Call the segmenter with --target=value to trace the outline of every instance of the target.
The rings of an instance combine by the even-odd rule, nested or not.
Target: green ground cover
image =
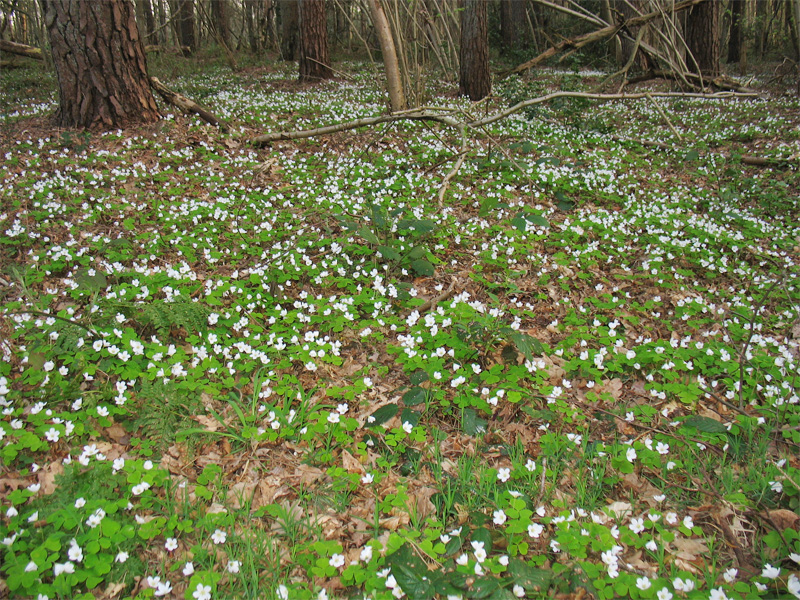
[[[257,133],[308,127],[382,113],[386,103],[379,78],[362,66],[347,79],[299,87],[288,70],[210,71],[167,81],[235,124],[230,136],[178,114],[148,128],[94,135],[52,131],[43,118],[53,108],[52,81],[41,73],[2,73],[0,209],[0,458],[0,596],[53,598],[434,598],[705,598],[800,597],[798,351],[800,344],[798,161],[798,99],[771,95],[752,100],[653,99],[601,104],[566,99],[520,113],[473,135],[464,163],[438,204],[439,187],[455,160],[461,140],[440,124],[401,123],[255,149],[246,140]],[[555,89],[586,89],[602,75],[544,70],[533,77],[502,82],[483,112]],[[432,105],[477,111],[443,84],[430,90]],[[742,154],[787,162],[783,169],[746,166]],[[664,142],[673,150],[646,148],[641,140]]]

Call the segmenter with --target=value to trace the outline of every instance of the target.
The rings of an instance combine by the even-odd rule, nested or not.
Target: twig
[[[456,279],[453,278],[448,288],[440,294],[430,299],[420,306],[413,309],[415,311],[421,314],[435,308],[439,302],[441,302],[451,297],[455,290]]]
[[[658,113],[659,113],[675,136],[682,142],[683,138],[673,125],[671,121],[666,113],[658,104],[652,97],[649,93],[647,97]]]
[[[438,196],[438,202],[440,210],[443,207],[445,194],[451,180],[458,172],[463,164],[464,158],[467,152],[467,144],[466,127],[461,123],[458,128],[461,135],[461,148],[456,162],[451,171],[446,174],[440,186]]]
[[[2,313],[0,315],[22,315],[26,314],[48,318],[51,318],[69,323],[78,327],[88,332],[95,337],[100,337],[96,331],[90,327],[73,320],[57,315],[34,310],[23,310],[19,311],[10,311]]]

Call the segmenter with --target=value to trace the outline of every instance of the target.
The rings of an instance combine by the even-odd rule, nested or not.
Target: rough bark
[[[59,106],[55,115],[55,123],[60,127],[104,130],[122,128],[135,124],[153,122],[159,119],[160,115],[149,86],[144,48],[136,25],[134,4],[126,0],[96,0],[89,2],[78,0],[40,0],[43,12],[59,88]]]
[[[298,56],[299,45],[298,41],[299,33],[299,8],[298,4],[300,0],[280,0],[279,5],[281,17],[281,55],[284,60],[296,60]]]
[[[744,16],[745,0],[731,0],[730,8],[731,10],[731,22],[727,53],[727,63],[739,63],[741,59],[742,41],[742,27]]]
[[[500,7],[500,13],[501,35],[503,51],[508,54],[525,50],[528,46],[529,39],[526,33],[527,28],[526,7],[526,0],[501,0]]]
[[[196,44],[194,18],[194,0],[178,0],[178,25],[179,45],[189,48],[189,53],[192,53],[196,48]]]
[[[228,13],[229,13],[228,0],[211,0],[211,16],[213,20],[213,25],[217,34],[226,47],[230,47],[230,31]]]
[[[711,77],[717,77],[720,73],[720,59],[721,55],[720,40],[720,17],[719,4],[717,0],[706,0],[692,8],[688,16],[686,32],[686,43],[696,62],[699,70],[702,74]]]
[[[379,40],[387,79],[387,84],[392,111],[399,111],[407,108],[396,50],[391,29],[380,0],[368,0],[369,5],[376,33]]]
[[[488,48],[488,25],[487,6],[485,0],[463,0],[463,8],[461,14],[461,33],[459,94],[467,96],[474,102],[482,99],[491,93],[491,78],[489,69]]]
[[[298,0],[299,40],[299,80],[305,82],[333,78],[333,73],[330,64],[328,44],[326,11],[325,0]]]

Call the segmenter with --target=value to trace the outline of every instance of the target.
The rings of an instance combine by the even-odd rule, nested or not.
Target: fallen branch
[[[722,153],[723,157],[728,160],[740,160],[742,164],[746,164],[752,166],[764,167],[780,169],[800,168],[800,164],[794,163],[789,159],[775,159],[750,155],[740,155],[732,153]],[[612,136],[612,139],[618,142],[631,143],[638,144],[645,147],[649,147],[667,151],[670,150],[676,150],[676,148],[665,143],[656,141],[625,138],[618,136]]]
[[[150,77],[150,86],[159,93],[166,102],[177,107],[186,112],[196,114],[207,123],[217,126],[224,132],[228,132],[229,128],[227,124],[209,111],[188,98],[169,89],[155,77]]]
[[[549,48],[532,59],[521,64],[511,69],[498,74],[501,79],[513,74],[527,70],[562,51],[568,48],[573,49],[578,49],[588,44],[615,36],[622,30],[640,26],[650,22],[664,17],[665,12],[658,10],[623,21],[617,24],[609,24],[599,29],[573,38],[567,39]],[[680,12],[705,0],[684,0],[670,7],[669,13]]]
[[[6,52],[41,61],[45,59],[40,48],[30,46],[5,40],[0,40],[0,51]]]
[[[453,110],[433,107],[418,108],[374,117],[367,117],[346,122],[306,130],[284,131],[265,134],[253,138],[249,141],[258,146],[266,145],[273,141],[311,138],[383,123],[411,120],[436,121],[460,130],[462,126],[468,129],[478,128],[499,121],[527,107],[560,98],[579,98],[603,101],[628,100],[656,97],[665,98],[689,98],[718,100],[725,99],[742,99],[758,97],[757,93],[742,93],[724,92],[712,94],[673,92],[648,92],[628,94],[608,94],[561,91],[520,102],[513,106],[483,118],[460,121],[453,117]]]
[[[700,74],[688,72],[678,73],[671,71],[657,70],[652,70],[630,79],[628,83],[633,84],[656,79],[685,80],[691,85],[700,89],[709,85],[723,91],[734,91],[740,93],[755,93],[755,90],[741,85],[730,77],[722,75],[710,80],[703,78]]]

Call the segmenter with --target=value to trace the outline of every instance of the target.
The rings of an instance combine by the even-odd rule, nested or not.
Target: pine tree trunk
[[[40,0],[49,37],[59,89],[59,106],[54,117],[56,125],[61,127],[106,130],[126,127],[134,124],[154,122],[160,118],[157,106],[150,90],[144,50],[136,25],[134,4],[126,0]]]
[[[731,10],[731,22],[728,46],[727,59],[727,63],[739,63],[741,59],[742,33],[742,24],[744,17],[745,0],[731,0],[730,8]]]
[[[299,38],[299,81],[316,81],[333,77],[329,56],[325,0],[298,0]]]
[[[506,54],[525,50],[528,46],[528,38],[526,34],[527,27],[526,6],[525,0],[501,0],[500,9],[501,35],[503,49]]]
[[[459,82],[459,94],[467,96],[473,101],[478,101],[489,95],[491,91],[491,84],[488,55],[488,25],[487,6],[485,0],[464,0],[461,15],[460,77]]]
[[[706,0],[692,8],[687,20],[686,37],[686,44],[697,62],[697,66],[704,76],[717,77],[720,73],[720,59],[721,55],[720,40],[720,13],[718,0]],[[688,66],[692,69],[694,65],[690,62]]]

